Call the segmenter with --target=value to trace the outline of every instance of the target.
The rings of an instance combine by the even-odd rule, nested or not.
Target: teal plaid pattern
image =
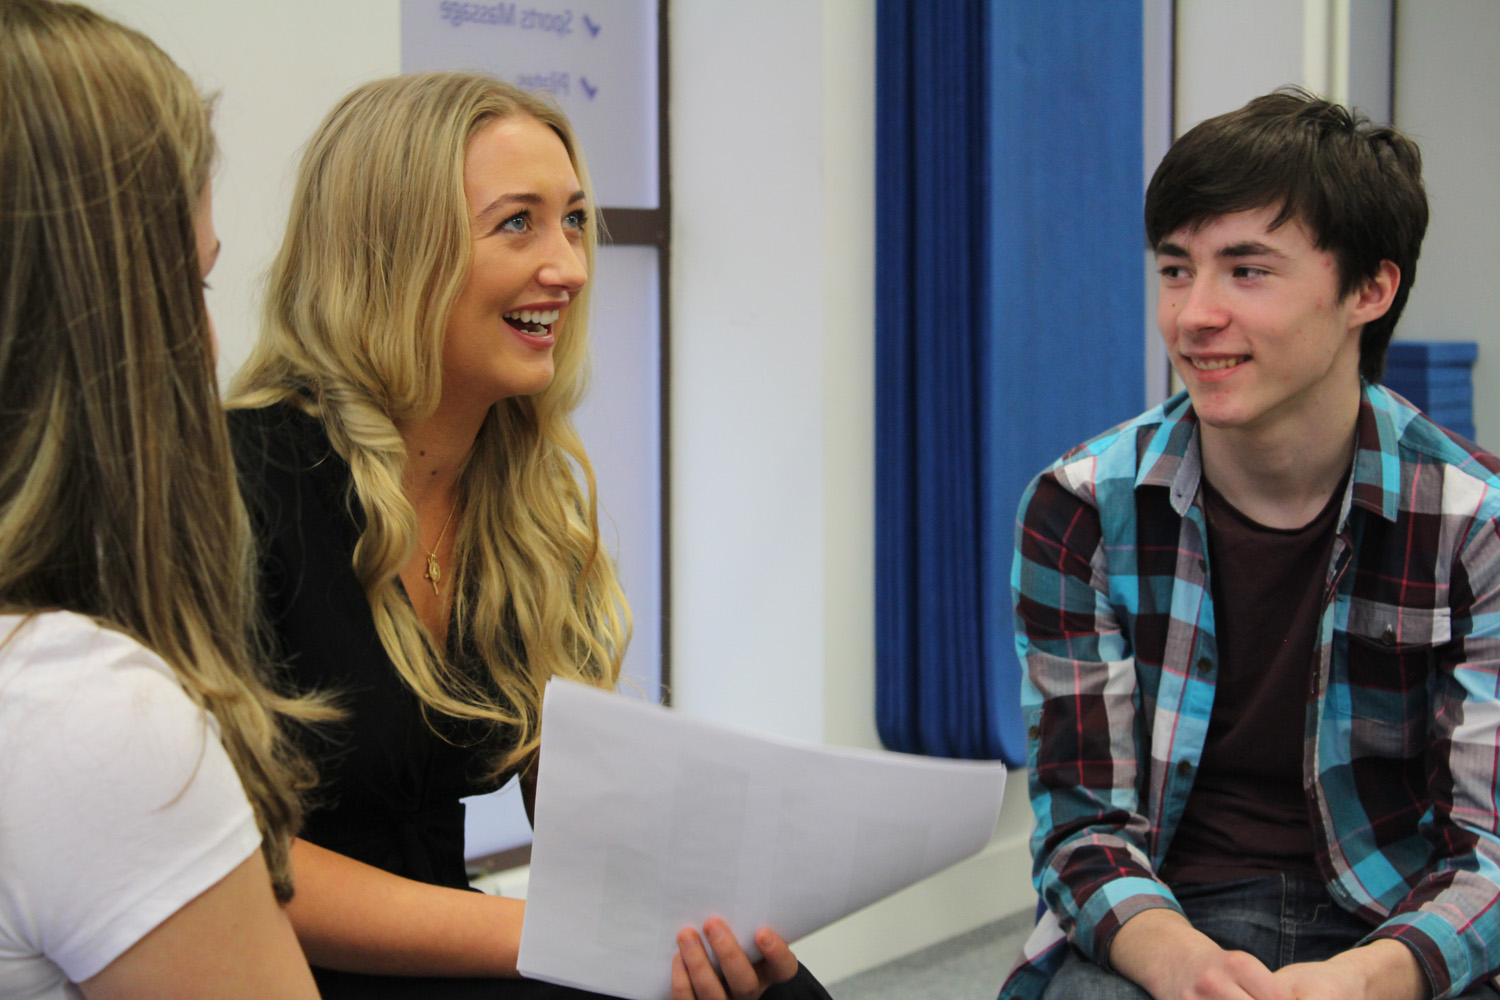
[[[1313,689],[1287,693],[1288,707],[1305,710],[1304,762],[1320,868],[1332,897],[1371,923],[1371,937],[1395,938],[1413,949],[1437,998],[1451,997],[1500,969],[1500,493],[1500,461],[1434,424],[1397,394],[1365,385],[1357,427],[1357,449],[1327,575]],[[1118,926],[1139,911],[1178,904],[1157,875],[1193,784],[1212,709],[1217,660],[1206,526],[1198,498],[1201,473],[1197,423],[1185,393],[1075,449],[1034,480],[1020,503],[1012,576],[1017,650],[1023,662],[1035,884],[1048,908],[1001,997],[1038,997],[1068,942],[1101,965]]]

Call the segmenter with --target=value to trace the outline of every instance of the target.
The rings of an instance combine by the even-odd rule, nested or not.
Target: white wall
[[[1176,6],[1175,69],[1175,133],[1179,135],[1206,118],[1237,108],[1253,97],[1283,85],[1304,83],[1304,0],[1179,0]]]
[[[1435,3],[1398,3],[1395,119],[1398,126],[1415,138],[1422,148],[1431,219],[1410,301],[1397,329],[1399,338],[1430,340],[1478,340],[1480,347],[1474,374],[1476,431],[1479,443],[1492,451],[1500,448],[1500,341],[1500,224],[1500,34],[1500,5],[1488,0],[1451,0]]]
[[[768,0],[753,5],[676,2],[672,8],[674,263],[673,369],[673,659],[675,705],[692,714],[816,742],[878,747],[874,726],[873,645],[874,214],[874,2]],[[1013,775],[997,839],[982,855],[803,940],[796,951],[825,981],[840,978],[1034,904],[1025,839],[1031,823],[1022,774]]]
[[[673,702],[692,714],[815,741],[822,736],[824,470],[823,321],[836,311],[824,283],[822,66],[823,33],[813,5],[791,0],[753,4],[678,3],[672,6],[673,314],[672,318]]]
[[[90,0],[90,6],[150,35],[206,91],[219,93],[215,123],[221,156],[213,179],[215,222],[224,247],[209,284],[208,303],[216,322],[220,345],[219,371],[225,378],[237,368],[253,343],[261,278],[280,243],[290,198],[298,151],[336,100],[359,82],[399,71],[398,0],[257,0],[253,3],[183,0]]]

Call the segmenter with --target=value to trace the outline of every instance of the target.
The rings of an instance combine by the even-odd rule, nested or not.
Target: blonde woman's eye
[[[564,227],[570,229],[582,230],[587,227],[588,217],[588,212],[584,209],[578,209],[567,214],[564,219]]]
[[[524,232],[528,230],[530,225],[529,212],[521,212],[508,218],[499,224],[496,231],[517,232]]]

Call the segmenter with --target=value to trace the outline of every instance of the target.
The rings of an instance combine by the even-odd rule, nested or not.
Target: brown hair
[[[289,843],[301,820],[298,792],[310,776],[281,733],[278,715],[317,716],[317,706],[273,696],[257,667],[250,636],[252,562],[247,521],[235,482],[218,396],[193,223],[215,153],[208,106],[185,75],[152,41],[81,6],[38,0],[0,2],[0,320],[0,607],[25,613],[67,608],[136,638],[170,664],[188,694],[213,713],[263,834],[264,851],[280,899],[290,898]]]

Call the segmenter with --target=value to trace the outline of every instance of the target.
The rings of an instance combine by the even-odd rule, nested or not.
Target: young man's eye
[[[1176,280],[1185,277],[1186,273],[1186,269],[1180,265],[1172,264],[1166,264],[1159,267],[1159,275],[1164,280]]]
[[[1262,268],[1245,265],[1234,267],[1233,273],[1236,278],[1258,278],[1266,275],[1270,272]]]

